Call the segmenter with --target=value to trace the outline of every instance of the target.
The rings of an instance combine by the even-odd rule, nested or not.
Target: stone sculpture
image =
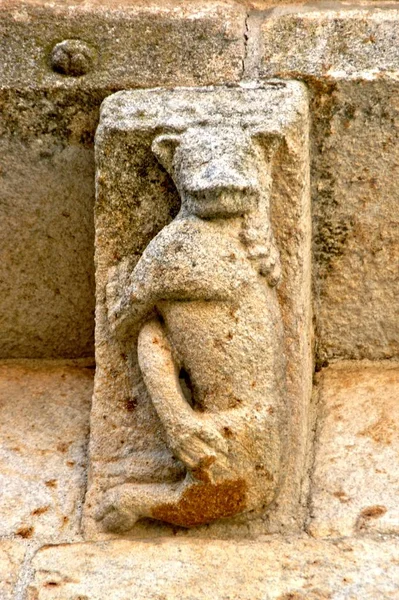
[[[276,498],[282,479],[287,430],[284,332],[276,288],[280,275],[280,261],[270,222],[271,164],[279,137],[237,126],[204,124],[191,126],[178,133],[167,133],[156,136],[152,144],[152,151],[172,178],[181,198],[181,209],[177,217],[150,242],[119,294],[122,267],[111,270],[107,289],[108,323],[119,344],[136,356],[148,394],[163,427],[169,449],[182,465],[182,478],[178,481],[155,483],[126,482],[111,488],[102,497],[96,516],[106,531],[129,531],[138,519],[147,517],[185,527],[190,527],[243,513],[258,516]]]

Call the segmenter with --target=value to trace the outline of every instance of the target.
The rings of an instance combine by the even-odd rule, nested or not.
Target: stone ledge
[[[210,3],[196,0],[184,6],[169,2],[149,5],[145,2],[131,4],[125,3],[57,3],[7,2],[0,9],[0,44],[3,66],[0,82],[2,86],[19,87],[92,88],[107,87],[112,89],[176,85],[197,85],[239,80],[242,72],[244,50],[245,8],[234,3],[219,1]],[[88,71],[83,76],[70,76],[52,71],[52,50],[57,43],[72,39],[81,41],[88,45],[90,56]]]
[[[33,561],[34,576],[28,591],[28,600],[93,600],[134,598],[138,600],[203,600],[319,600],[331,598],[349,598],[365,600],[396,598],[399,584],[399,544],[396,538],[365,539],[350,539],[328,543],[305,537],[284,538],[272,536],[261,541],[254,542],[187,540],[112,541],[47,547],[40,550]]]

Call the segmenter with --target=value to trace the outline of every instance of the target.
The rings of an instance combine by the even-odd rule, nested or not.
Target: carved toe
[[[122,533],[130,530],[134,525],[138,519],[138,515],[129,510],[121,501],[120,495],[117,490],[111,490],[105,494],[100,506],[95,515],[95,519],[102,522],[103,530],[118,533]]]

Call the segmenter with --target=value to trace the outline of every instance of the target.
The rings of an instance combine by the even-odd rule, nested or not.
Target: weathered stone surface
[[[87,535],[94,536],[99,528],[91,520],[103,491],[127,481],[152,484],[182,479],[181,465],[165,449],[165,434],[143,385],[135,352],[121,344],[112,332],[109,319],[120,312],[112,306],[119,288],[125,287],[112,275],[120,269],[127,287],[131,271],[148,243],[176,212],[178,197],[173,184],[152,153],[151,145],[156,135],[164,131],[178,133],[205,121],[208,127],[231,127],[236,123],[239,132],[244,119],[248,121],[248,126],[283,140],[281,150],[273,160],[271,209],[274,233],[281,256],[282,276],[278,292],[285,329],[288,376],[287,402],[292,428],[288,437],[291,445],[283,490],[268,517],[267,528],[295,528],[303,516],[300,502],[306,434],[311,367],[310,358],[309,244],[310,240],[308,192],[307,99],[302,86],[295,83],[276,83],[258,89],[234,88],[120,93],[106,102],[103,108],[101,124],[97,134],[98,194],[96,213],[97,311],[97,371],[91,430],[91,472],[87,506],[88,510]],[[148,523],[136,526],[135,534],[162,529]],[[166,271],[157,278],[166,285],[169,275]],[[204,246],[194,263],[203,260]],[[230,530],[222,523],[218,530],[225,533]],[[241,380],[241,388],[249,383]],[[253,107],[249,114],[248,103]],[[223,394],[218,392],[220,402]]]
[[[94,284],[93,251],[94,164],[92,143],[101,100],[112,91],[125,87],[169,85],[189,85],[238,80],[242,71],[245,9],[234,2],[191,2],[187,7],[175,2],[158,4],[145,2],[25,2],[8,0],[0,4],[0,51],[2,56],[0,109],[3,116],[0,125],[0,216],[2,221],[0,274],[1,358],[38,357],[77,357],[92,356],[94,352]],[[87,45],[91,65],[81,77],[61,73],[52,53],[55,45],[71,38],[80,40]]]
[[[304,9],[295,14],[292,9],[274,11],[268,18],[253,23],[253,36],[260,26],[262,38],[260,51],[262,76],[300,77],[307,81],[311,91],[312,137],[312,198],[314,229],[314,279],[317,355],[320,364],[333,357],[378,359],[399,356],[399,325],[397,297],[399,292],[399,281],[396,268],[399,258],[399,243],[398,190],[395,184],[398,174],[398,105],[395,99],[398,94],[397,72],[398,64],[399,11],[391,7],[384,9]]]
[[[0,536],[13,535],[26,539],[36,539],[42,542],[64,541],[78,538],[82,502],[85,489],[86,450],[89,425],[89,413],[93,382],[93,369],[74,366],[57,361],[7,361],[0,364],[0,490]]]
[[[23,542],[12,540],[0,540],[0,594],[1,600],[14,600],[15,597],[14,592],[19,573],[24,556],[25,550]]]
[[[0,47],[3,58],[2,85],[14,87],[26,86],[88,88],[110,87],[114,89],[166,85],[194,85],[238,80],[242,72],[242,61],[244,53],[245,9],[237,4],[223,1],[209,2],[194,1],[184,5],[174,2],[151,3],[145,2],[64,2],[52,3],[11,1],[2,2],[0,13]],[[79,40],[91,48],[93,56],[92,67],[82,77],[65,75],[52,69],[51,51],[56,43],[72,39]]]
[[[309,530],[313,536],[346,536],[366,532],[399,533],[399,465],[398,461],[399,445],[399,366],[394,364],[357,364],[339,363],[321,372],[318,388],[319,419],[317,429],[314,465],[311,490],[311,515]]]
[[[399,104],[394,100],[399,92],[398,82],[378,79],[374,81],[337,81],[326,94],[321,94],[320,119],[315,125],[315,148],[313,166],[317,174],[313,180],[314,240],[315,259],[314,282],[318,359],[321,364],[333,357],[381,359],[399,356],[399,311],[397,299],[399,294],[398,264],[399,260],[399,190],[395,183],[399,175]]]
[[[43,92],[2,90],[0,94],[0,111],[5,115],[0,124],[0,206],[1,226],[0,297],[1,327],[0,358],[49,357],[77,357],[93,355],[94,294],[94,269],[93,258],[94,236],[93,210],[94,200],[94,161],[92,143],[99,105],[104,96],[98,93]]]
[[[359,600],[396,599],[399,587],[399,546],[396,539],[360,540],[351,539],[330,543],[304,538],[281,538],[273,536],[261,542],[231,542],[199,540],[135,542],[120,541],[62,546],[45,548],[38,553],[33,562],[35,574],[28,593],[28,600],[102,600],[107,597],[117,600],[127,598],[143,599],[218,600],[313,600],[349,598]]]
[[[382,8],[372,6],[357,8],[348,6],[300,8],[294,7],[278,8],[264,18],[260,26],[260,57],[259,72],[262,77],[279,76],[285,77],[292,76],[293,71],[298,74],[352,79],[379,73],[396,72],[398,67],[399,11],[392,4]]]
[[[398,355],[398,317],[395,311],[398,281],[394,267],[398,257],[397,187],[397,110],[394,99],[397,95],[398,11],[392,3],[378,8],[372,1],[365,7],[279,7],[265,13],[252,12],[248,19],[247,46],[244,50],[244,15],[251,7],[266,8],[270,4],[193,2],[184,5],[113,1],[74,2],[6,1],[0,7],[3,30],[2,111],[7,117],[0,124],[8,129],[0,149],[2,174],[1,205],[3,258],[0,269],[2,327],[0,357],[28,357],[87,356],[93,354],[93,318],[94,297],[92,240],[93,180],[92,139],[102,98],[120,87],[190,85],[238,80],[245,62],[245,78],[268,77],[298,78],[307,81],[312,95],[312,188],[316,266],[314,283],[319,363],[335,357],[380,359]],[[90,72],[80,77],[70,77],[51,70],[51,53],[55,44],[87,33],[89,46],[101,43]]]

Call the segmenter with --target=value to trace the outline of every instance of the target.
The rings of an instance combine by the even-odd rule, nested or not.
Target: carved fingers
[[[228,446],[227,442],[212,423],[201,421],[200,416],[198,421],[186,426],[184,430],[178,431],[174,431],[173,437],[168,437],[170,447],[175,455],[186,467],[192,471],[202,467],[211,466],[215,461],[224,462],[224,457],[228,456]]]

